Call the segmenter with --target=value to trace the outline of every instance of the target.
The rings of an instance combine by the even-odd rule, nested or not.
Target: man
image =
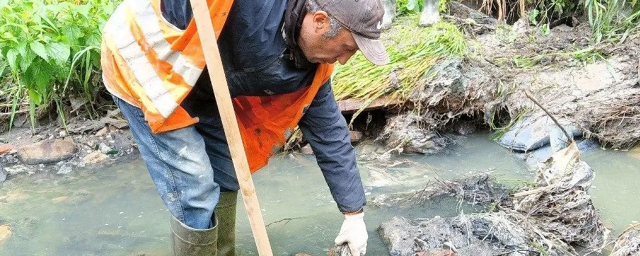
[[[346,123],[334,99],[329,79],[334,61],[345,63],[359,48],[372,63],[382,65],[390,61],[379,39],[381,19],[384,13],[380,0],[208,0],[208,4],[237,118],[252,173],[265,165],[270,155],[280,149],[295,126],[299,126],[312,148],[338,208],[346,216],[335,244],[348,243],[353,255],[360,255],[366,252],[367,234],[363,218],[364,193]],[[103,78],[107,88],[130,125],[131,130],[157,189],[172,215],[170,223],[172,247],[175,255],[235,255],[235,215],[238,185],[205,64],[189,1],[185,0],[124,0],[104,27],[102,53]]]

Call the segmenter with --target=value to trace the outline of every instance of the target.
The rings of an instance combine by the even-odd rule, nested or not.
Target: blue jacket
[[[218,44],[230,91],[232,96],[247,95],[259,96],[289,93],[310,85],[315,73],[315,67],[307,69],[297,69],[287,53],[286,44],[282,34],[283,18],[287,4],[286,0],[235,0],[219,39]],[[322,85],[312,103],[299,123],[304,136],[311,146],[333,197],[341,212],[351,212],[361,209],[365,204],[365,197],[362,183],[356,164],[355,151],[351,144],[346,122],[334,98],[330,81]],[[162,0],[162,11],[166,19],[178,28],[185,29],[191,20],[192,14],[189,0]],[[201,76],[194,91],[212,93],[208,75],[205,71]],[[226,184],[220,184],[223,188]]]

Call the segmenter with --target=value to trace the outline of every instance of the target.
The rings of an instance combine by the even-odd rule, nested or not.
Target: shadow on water
[[[11,179],[0,186],[0,225],[9,225],[13,233],[12,237],[0,244],[0,255],[169,255],[168,222],[169,214],[160,200],[141,160],[120,163],[101,170],[78,170],[65,176],[41,174]],[[336,206],[313,157],[296,154],[275,156],[269,165],[253,176],[274,255],[293,255],[300,252],[316,255],[327,255],[343,219]],[[359,163],[368,199],[382,194],[407,191],[421,188],[431,179],[447,180],[481,172],[491,172],[500,182],[513,184],[530,180],[532,175],[521,161],[489,139],[487,134],[477,134],[458,141],[457,145],[444,152],[429,156],[407,156],[391,159],[387,164],[365,159],[369,145],[358,146],[360,158]],[[640,203],[633,198],[640,190],[636,183],[640,177],[640,158],[629,152],[596,151],[584,154],[583,159],[597,171],[595,186],[591,191],[596,205],[601,211],[608,226],[614,229],[614,236],[640,216]],[[376,230],[380,223],[394,216],[413,218],[447,217],[476,210],[468,207],[460,209],[457,202],[451,199],[412,209],[387,209],[367,207],[364,213],[370,236],[367,255],[387,255],[387,251]],[[240,201],[238,211],[238,255],[257,255],[245,211]]]

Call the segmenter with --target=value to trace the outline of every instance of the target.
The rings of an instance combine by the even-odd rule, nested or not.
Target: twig
[[[517,193],[513,194],[513,197],[521,197],[530,195],[539,193],[540,192],[545,191],[551,188],[553,186],[544,186],[546,187],[541,187],[530,190]]]
[[[531,100],[547,114],[552,120],[561,130],[570,142],[574,143],[573,137],[569,136],[568,132],[565,130],[563,126],[561,126],[557,119],[545,108],[534,98],[528,90],[525,90],[525,95]]]
[[[265,226],[268,227],[272,225],[272,224],[276,224],[281,222],[288,221],[286,222],[298,219],[303,219],[306,217],[297,217],[295,218],[286,218],[276,221],[270,223]]]
[[[640,227],[640,223],[636,223],[636,224],[631,225],[623,230],[621,234],[619,235],[622,236],[631,230],[635,228]]]
[[[10,113],[12,112],[6,113],[0,113],[0,117],[9,116],[11,116],[13,114],[21,114],[29,112],[29,110],[22,110],[18,111],[15,111],[15,113]]]

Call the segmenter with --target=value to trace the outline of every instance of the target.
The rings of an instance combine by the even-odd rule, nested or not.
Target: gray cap
[[[380,39],[381,30],[384,11],[382,4],[379,0],[315,0],[318,4],[320,8],[336,19],[340,24],[351,32],[360,50],[367,59],[374,64],[379,65],[386,65],[389,61],[389,57]]]

